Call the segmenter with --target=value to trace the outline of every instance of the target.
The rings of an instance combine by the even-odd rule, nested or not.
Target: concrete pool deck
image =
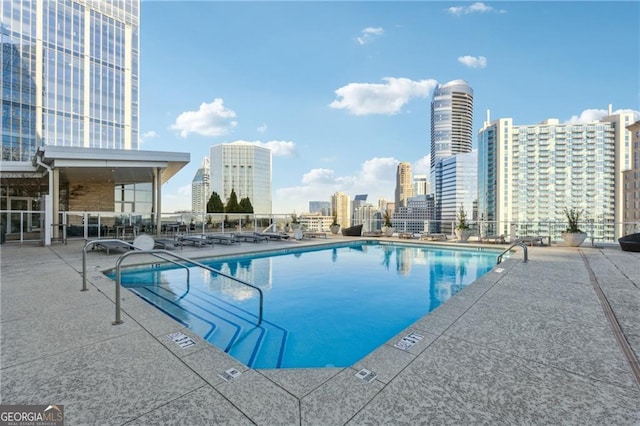
[[[509,259],[353,366],[346,368],[261,370],[249,369],[127,291],[122,289],[123,324],[114,326],[114,283],[100,272],[114,267],[118,253],[89,252],[87,256],[89,291],[82,292],[82,241],[69,241],[68,245],[5,244],[0,247],[1,286],[0,291],[0,403],[5,404],[64,404],[65,424],[136,425],[164,424],[299,425],[422,424],[575,424],[640,425],[640,371],[634,371],[640,352],[640,253],[624,252],[614,245],[601,248],[529,247],[529,263],[523,263],[520,247]],[[343,239],[330,238],[298,242],[247,243],[209,248],[187,247],[175,253],[190,257],[333,242]],[[406,350],[397,349],[393,344],[412,331],[425,337]],[[195,340],[196,345],[183,349],[167,336],[180,331]],[[227,382],[220,375],[231,368],[242,374]],[[363,380],[355,375],[363,368],[374,373]]]

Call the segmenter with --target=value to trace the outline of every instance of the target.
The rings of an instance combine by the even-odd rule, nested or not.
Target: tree
[[[246,198],[241,199],[239,205],[239,212],[246,213],[254,213],[254,210],[250,200],[248,197],[244,197]]]
[[[225,208],[225,212],[228,213],[236,213],[240,212],[239,207],[237,196],[234,189],[232,189],[228,200]]]
[[[207,213],[223,213],[224,211],[224,205],[219,195],[215,192],[213,192],[210,197],[210,198],[207,203],[206,210]]]

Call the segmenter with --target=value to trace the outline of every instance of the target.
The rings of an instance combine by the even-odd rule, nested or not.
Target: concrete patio
[[[123,324],[114,326],[114,283],[100,272],[113,267],[119,254],[87,253],[89,291],[82,292],[82,241],[70,241],[68,245],[5,244],[1,246],[1,299],[0,396],[2,404],[64,404],[66,424],[135,425],[168,424],[349,425],[372,424],[517,424],[640,425],[640,369],[636,363],[640,353],[640,253],[622,252],[616,245],[603,248],[529,247],[529,263],[523,263],[521,248],[499,266],[350,368],[258,370],[248,369],[123,288]],[[179,254],[192,257],[334,242],[340,237],[299,242],[289,241],[202,248],[186,247]],[[406,350],[397,349],[393,344],[412,331],[425,337]],[[197,343],[183,350],[167,335],[181,331]],[[373,372],[371,381],[355,376],[362,368]],[[231,368],[242,374],[228,381],[221,376]]]

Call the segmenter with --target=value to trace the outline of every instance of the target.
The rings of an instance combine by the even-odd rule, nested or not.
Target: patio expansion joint
[[[624,355],[628,362],[636,382],[636,384],[640,389],[640,364],[627,339],[623,332],[621,327],[611,306],[598,281],[596,276],[591,267],[587,258],[582,249],[578,249],[589,275],[590,280],[606,317],[612,329],[614,335]]]

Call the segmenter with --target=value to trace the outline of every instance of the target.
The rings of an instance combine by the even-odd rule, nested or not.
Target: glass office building
[[[221,144],[210,147],[210,189],[219,195],[223,203],[227,202],[233,189],[239,201],[244,198],[249,198],[256,214],[272,214],[271,180],[272,176],[272,155],[270,150],[247,142],[234,142]]]
[[[0,33],[2,72],[2,85],[0,92],[2,103],[2,161],[31,161],[38,147],[42,145],[118,149],[138,149],[138,47],[139,1],[64,0],[30,1],[2,0],[0,7],[2,22]]]
[[[503,118],[493,121],[487,120],[479,133],[478,207],[480,219],[496,221],[496,234],[511,235],[511,224],[515,225],[518,233],[558,236],[552,233],[563,231],[566,224],[564,208],[584,210],[583,229],[591,221],[602,225],[593,229],[595,239],[613,240],[619,234],[618,223],[623,221],[623,198],[622,171],[630,168],[631,133],[625,128],[632,123],[633,113],[614,114],[610,114],[598,121],[575,124],[561,123],[556,119],[550,119],[534,125],[514,125],[512,118]]]

